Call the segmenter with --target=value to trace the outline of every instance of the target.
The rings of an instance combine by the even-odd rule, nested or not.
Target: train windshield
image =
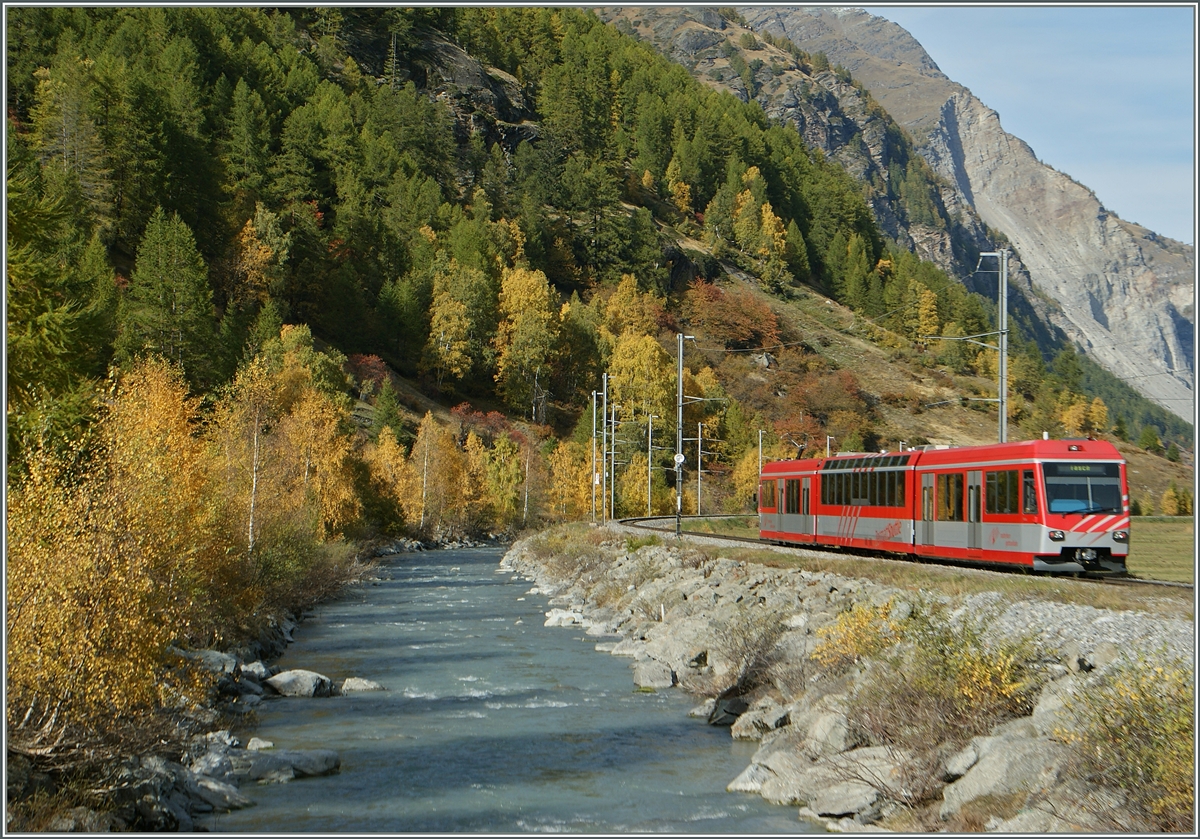
[[[1049,512],[1062,514],[1075,513],[1085,514],[1122,511],[1122,493],[1119,463],[1064,462],[1060,463],[1047,463],[1042,466]]]

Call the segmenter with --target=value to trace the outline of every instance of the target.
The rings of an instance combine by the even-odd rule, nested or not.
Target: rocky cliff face
[[[1143,394],[1179,416],[1192,420],[1194,401],[1194,248],[1124,221],[1103,207],[1091,190],[1040,162],[1027,144],[1003,131],[998,115],[961,86],[948,79],[905,29],[859,9],[752,7],[738,9],[753,29],[787,37],[804,51],[825,53],[833,63],[845,66],[916,140],[919,153],[955,188],[961,201],[974,209],[988,226],[1005,234],[1015,248],[1035,288],[1058,304],[1047,313],[1088,355]]]

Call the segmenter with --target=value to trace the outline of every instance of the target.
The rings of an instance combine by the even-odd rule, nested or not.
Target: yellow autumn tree
[[[782,258],[787,248],[787,237],[786,228],[781,219],[774,213],[770,203],[766,202],[762,204],[760,211],[761,217],[761,234],[757,254],[764,259],[775,257]]]
[[[562,521],[582,520],[590,517],[592,506],[592,479],[591,454],[582,444],[564,439],[556,445],[549,457],[550,483],[550,513],[556,519]]]
[[[733,508],[729,512],[735,512],[754,509],[754,501],[758,488],[760,475],[758,449],[754,447],[747,450],[736,462],[732,474],[732,479],[734,491],[730,497],[729,502]]]
[[[418,429],[417,436],[409,456],[409,469],[402,503],[407,520],[423,534],[442,535],[455,526],[461,501],[459,490],[462,484],[462,457],[455,444],[453,432],[436,421],[431,412],[427,412]]]
[[[468,532],[475,532],[484,527],[493,517],[492,501],[488,489],[488,471],[490,459],[490,453],[480,437],[472,430],[468,434],[463,446],[463,455],[464,467],[461,475],[462,485],[460,491],[461,495],[462,525]]]
[[[655,414],[666,417],[671,406],[675,382],[675,373],[671,360],[656,340],[648,335],[639,335],[628,332],[618,338],[610,360],[609,371],[610,403],[620,404],[630,416]]]
[[[368,442],[363,449],[363,461],[367,466],[371,481],[377,491],[398,508],[406,485],[406,475],[408,468],[406,450],[398,441],[394,432],[390,426],[384,426],[380,431],[374,443]]]
[[[661,310],[661,304],[652,294],[639,292],[637,278],[631,274],[625,274],[605,306],[602,334],[606,333],[611,341],[627,333],[639,335],[652,335],[658,332],[658,317]]]
[[[291,481],[299,483],[298,493],[314,498],[318,509],[318,538],[322,540],[341,533],[346,526],[357,519],[361,511],[361,504],[355,489],[351,469],[352,440],[348,432],[349,417],[347,412],[314,388],[308,388],[280,421],[276,432],[281,438],[280,452],[287,455]]]
[[[939,319],[937,307],[937,298],[935,293],[923,285],[917,284],[916,322],[916,334],[913,336],[914,340],[921,341],[927,336],[937,335],[939,331]]]
[[[1064,405],[1060,408],[1059,419],[1068,436],[1076,436],[1085,430],[1088,425],[1088,404],[1084,396],[1078,395],[1072,395],[1064,393]]]
[[[1109,429],[1108,418],[1108,410],[1106,405],[1100,397],[1095,397],[1088,409],[1088,421],[1089,429],[1097,433],[1107,433]]]
[[[198,683],[184,674],[151,679],[170,661],[166,647],[176,638],[193,638],[203,632],[211,575],[221,574],[227,553],[214,517],[205,466],[205,452],[197,433],[197,412],[179,371],[159,359],[141,363],[117,382],[109,398],[110,411],[100,424],[97,445],[88,464],[41,449],[30,454],[27,475],[7,496],[6,628],[7,715],[9,744],[28,749],[52,749],[68,732],[79,741],[110,729],[120,716],[170,702],[196,700]]]
[[[506,268],[502,273],[499,299],[501,319],[494,343],[498,354],[495,378],[500,392],[510,406],[528,413],[535,420],[541,420],[536,407],[544,403],[545,388],[558,331],[558,300],[543,271],[524,268]]]
[[[680,165],[677,158],[672,157],[666,171],[667,185],[672,198],[672,202],[681,214],[690,215],[693,211],[693,201],[691,187],[682,177]]]
[[[495,518],[495,523],[501,530],[512,531],[520,522],[523,516],[522,491],[524,483],[525,455],[518,444],[506,433],[502,433],[494,441],[487,463],[487,486]]]

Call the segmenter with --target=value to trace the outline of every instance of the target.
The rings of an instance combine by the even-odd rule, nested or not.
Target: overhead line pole
[[[683,463],[685,459],[683,452],[683,340],[692,336],[677,332],[678,341],[676,375],[676,539],[683,537]]]
[[[601,488],[601,523],[605,523],[605,507],[607,492],[608,431],[608,425],[607,421],[608,407],[607,397],[608,374],[604,372],[603,377],[602,438]]]
[[[647,516],[652,516],[652,455],[653,447],[652,442],[653,420],[656,416],[651,413],[648,417],[648,431],[647,454]]]
[[[591,488],[591,523],[595,525],[596,519],[596,486],[598,475],[596,469],[596,461],[597,457],[596,444],[597,416],[596,412],[597,404],[597,392],[592,390],[592,433],[591,444],[592,464],[590,480]]]

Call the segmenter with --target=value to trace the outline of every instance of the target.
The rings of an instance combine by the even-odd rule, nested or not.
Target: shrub
[[[631,553],[635,552],[643,547],[661,545],[661,540],[659,536],[651,534],[646,536],[631,537],[627,539],[626,546],[627,551]]]
[[[893,601],[889,599],[887,603],[877,606],[866,604],[857,604],[851,609],[841,613],[833,624],[821,627],[815,632],[819,640],[809,656],[830,671],[842,671],[857,663],[863,658],[875,655],[899,640],[900,624],[890,619]]]
[[[1040,653],[1031,638],[996,635],[993,612],[953,617],[942,604],[918,603],[904,621],[891,621],[880,606],[845,620],[843,629],[831,629],[828,653],[841,650],[842,660],[852,654],[866,655],[873,645],[892,650],[871,661],[872,673],[852,699],[848,716],[872,745],[887,745],[908,756],[901,766],[900,802],[911,808],[935,799],[941,790],[938,766],[972,737],[984,734],[1001,721],[1029,713]],[[903,642],[887,645],[890,630]],[[885,795],[896,797],[896,791],[880,788]]]
[[[1133,661],[1121,660],[1096,685],[1071,697],[1066,704],[1077,722],[1077,728],[1055,733],[1075,748],[1088,779],[1095,783],[1122,791],[1128,798],[1126,806],[1153,831],[1192,831],[1194,822],[1194,689],[1191,664],[1180,660],[1157,665],[1141,657]]]
[[[783,616],[776,611],[754,605],[740,605],[735,615],[724,623],[714,647],[716,652],[731,664],[731,669],[723,685],[713,685],[722,688],[719,692],[745,693],[762,684],[776,657],[776,647],[785,630]]]

